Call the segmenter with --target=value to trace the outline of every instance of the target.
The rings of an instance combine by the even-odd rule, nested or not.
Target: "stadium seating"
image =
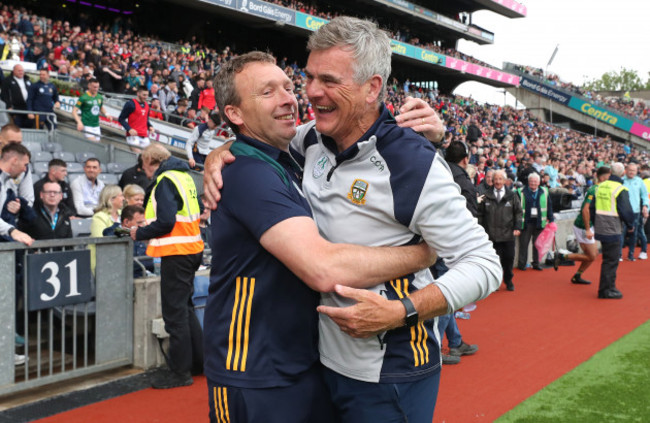
[[[33,162],[48,162],[53,158],[51,153],[47,151],[34,151],[36,152],[32,152],[32,158],[31,158]]]
[[[113,162],[107,164],[107,171],[114,174],[120,174],[124,172],[127,169],[133,165],[131,164]]]
[[[97,157],[95,153],[89,152],[79,152],[75,154],[76,160],[76,161],[80,163],[84,163],[87,159],[91,158],[95,158]]]
[[[52,153],[60,152],[63,150],[63,146],[61,145],[62,144],[49,142],[42,145],[42,150],[44,151],[48,151]]]
[[[76,158],[74,154],[70,152],[66,151],[56,151],[58,152],[53,152],[53,158],[56,158],[64,161],[68,163],[69,164],[76,161]]]
[[[33,172],[35,175],[39,175],[43,173],[47,173],[48,171],[48,162],[37,161],[39,162],[34,162],[32,166]]]
[[[83,219],[71,219],[72,232],[74,237],[86,237],[90,235],[90,230],[92,218],[87,218]]]
[[[98,175],[98,179],[102,181],[107,185],[117,185],[119,181],[119,179],[118,175],[111,173],[101,173]]]
[[[33,154],[36,152],[42,151],[42,144],[38,142],[23,142],[23,145]]]
[[[83,173],[83,164],[79,163],[73,161],[71,162],[67,162],[68,167],[67,165],[68,174]]]

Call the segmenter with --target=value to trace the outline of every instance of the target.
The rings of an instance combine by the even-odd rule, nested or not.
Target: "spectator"
[[[99,82],[93,78],[88,83],[88,90],[79,97],[76,103],[72,114],[77,124],[77,130],[84,133],[85,137],[92,141],[99,142],[101,138],[100,119],[100,114],[109,117],[107,112],[103,105],[104,101],[103,97],[99,92]]]
[[[208,122],[198,125],[192,132],[185,145],[185,148],[190,168],[195,168],[197,164],[203,165],[206,157],[211,151],[224,143],[223,140],[214,139],[215,133],[221,123],[221,119],[218,114],[214,113],[209,116]]]
[[[70,185],[72,191],[75,208],[79,217],[91,217],[94,213],[94,209],[98,206],[100,194],[105,185],[98,177],[101,172],[100,160],[96,158],[88,158],[84,164],[84,175],[74,179]]]
[[[485,176],[482,182],[477,186],[476,190],[478,195],[481,196],[485,195],[489,191],[493,191],[493,180],[494,170],[489,169],[485,172]]]
[[[628,261],[635,261],[634,252],[638,237],[641,244],[641,251],[638,258],[643,260],[647,259],[647,240],[643,228],[643,219],[648,217],[648,209],[650,206],[648,192],[642,179],[637,175],[638,171],[638,164],[631,163],[626,166],[625,176],[623,178],[623,184],[627,189],[631,207],[633,212],[634,226],[628,227],[624,221],[621,238],[621,246],[626,244],[628,248]],[[629,241],[625,244],[625,236],[629,231]]]
[[[139,87],[136,99],[128,100],[124,105],[118,119],[126,132],[126,140],[132,151],[139,153],[142,148],[146,148],[150,143],[149,136],[153,136],[155,133],[154,129],[149,120],[149,106],[147,103],[147,91],[145,87]]]
[[[196,81],[196,88],[192,92],[189,98],[190,110],[196,115],[200,109],[199,104],[199,100],[200,94],[205,86],[205,78],[198,78]]]
[[[34,202],[33,179],[31,170],[28,164],[26,171],[12,181],[18,186],[17,195],[23,198],[28,202],[29,206],[32,206]],[[22,143],[22,133],[21,128],[14,124],[6,124],[0,131],[0,149],[10,143]]]
[[[124,205],[124,197],[121,188],[116,185],[106,185],[102,190],[99,197],[99,201],[92,217],[90,232],[90,237],[102,237],[105,229],[111,227],[115,222],[120,223],[120,212]],[[94,273],[96,265],[96,250],[93,244],[89,248],[91,252],[91,270]]]
[[[558,173],[559,159],[556,157],[552,157],[549,164],[544,169],[544,176],[548,175],[549,179],[548,184],[548,188],[552,189],[560,186],[559,181],[559,171]]]
[[[535,243],[539,235],[548,222],[553,222],[554,220],[552,204],[549,198],[548,188],[540,187],[540,176],[536,173],[531,173],[528,177],[528,186],[523,188],[519,188],[516,192],[519,197],[524,214],[524,218],[522,224],[522,228],[519,239],[518,270],[525,270],[528,258],[528,249],[532,237],[532,268],[536,270],[543,270],[539,263],[538,252]]]
[[[14,179],[18,177],[25,172],[31,156],[30,151],[20,143],[9,143],[2,148],[0,156],[0,204],[5,205],[10,191],[14,193],[19,191]],[[32,237],[20,230],[0,217],[0,236],[4,236],[27,245],[31,245],[33,241]],[[20,204],[17,208],[15,204],[8,207],[11,213],[15,214],[19,212]]]
[[[523,221],[523,213],[519,197],[509,188],[505,185],[507,178],[505,170],[496,170],[493,176],[493,189],[487,190],[484,199],[478,205],[478,221],[485,229],[499,257],[503,271],[503,280],[508,291],[514,291],[513,274],[515,251],[515,236],[519,236]]]
[[[126,90],[125,93],[133,95],[137,94],[138,89],[143,86],[143,77],[137,74],[137,70],[134,66],[129,69],[129,74],[124,78]]]
[[[163,112],[161,108],[160,102],[158,98],[155,98],[151,100],[151,102],[149,112],[149,118],[161,120],[164,120],[164,117]]]
[[[142,207],[144,206],[145,190],[140,186],[136,184],[129,184],[124,187],[123,191],[126,203],[126,205],[130,206],[135,205]]]
[[[450,144],[446,151],[445,159],[450,167],[454,180],[459,186],[461,190],[461,194],[466,200],[468,210],[475,217],[478,213],[477,196],[476,189],[465,169],[467,167],[469,159],[469,154],[466,144],[456,141]]]
[[[127,169],[123,172],[119,182],[119,186],[124,189],[127,185],[132,184],[137,184],[145,190],[148,188],[152,181],[150,178],[148,178],[142,167],[142,160],[141,155],[138,155],[137,160],[135,165]]]
[[[32,82],[24,74],[24,69],[22,65],[16,64],[13,68],[12,74],[3,81],[2,86],[2,92],[0,97],[5,103],[8,110],[15,110],[28,111],[27,104],[29,90]],[[13,114],[12,116],[15,124],[21,128],[29,128],[33,126],[33,122],[25,114]]]
[[[161,104],[162,110],[167,111],[173,111],[177,105],[178,99],[178,90],[176,81],[170,79],[167,83],[163,89],[159,90],[158,94]]]
[[[207,107],[211,111],[214,111],[216,106],[215,93],[212,80],[208,79],[205,87],[200,93],[198,104],[198,108]]]
[[[137,227],[137,228],[145,226],[146,223],[144,215],[145,211],[143,207],[138,205],[128,205],[121,210],[121,222],[116,222],[103,231],[103,236],[112,236],[116,235],[116,229],[121,228],[124,232],[128,233],[131,228]],[[147,246],[145,242],[139,241],[133,241],[133,257],[142,257],[146,255],[146,250]],[[142,258],[138,261],[144,266],[146,270],[153,273],[154,271],[153,259],[149,258]],[[133,268],[133,277],[137,278],[145,276],[141,266],[134,261]]]
[[[66,182],[67,172],[67,163],[60,159],[52,159],[48,164],[48,173],[41,179],[34,184],[34,192],[36,196],[35,205],[36,210],[40,209],[40,204],[36,204],[40,201],[40,194],[46,182],[55,182],[60,185],[62,193],[62,198],[58,200],[61,203],[57,205],[62,208],[69,216],[76,216],[76,211],[72,191],[69,184]]]
[[[168,122],[177,125],[182,126],[185,124],[187,116],[188,102],[186,99],[180,99],[178,103],[177,107],[169,117]]]
[[[35,206],[35,219],[27,224],[23,222],[19,225],[23,231],[36,240],[44,240],[66,238],[72,238],[72,230],[70,222],[71,215],[63,205],[62,198],[63,198],[61,185],[54,181],[45,181],[42,185],[42,189],[38,191],[39,195],[39,199]]]

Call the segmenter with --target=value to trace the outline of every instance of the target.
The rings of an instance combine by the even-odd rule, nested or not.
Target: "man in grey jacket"
[[[523,213],[519,197],[512,192],[505,184],[507,177],[504,170],[497,170],[493,176],[493,189],[486,192],[484,200],[478,205],[478,214],[479,224],[484,227],[499,257],[503,270],[503,279],[508,291],[514,291],[513,276],[513,270],[515,250],[515,237],[520,234],[519,229],[522,225]]]

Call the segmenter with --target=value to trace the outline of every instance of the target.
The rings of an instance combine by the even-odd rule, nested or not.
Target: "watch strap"
[[[399,299],[405,308],[406,312],[405,323],[407,327],[412,327],[417,324],[419,320],[419,316],[417,311],[409,297],[403,297]]]

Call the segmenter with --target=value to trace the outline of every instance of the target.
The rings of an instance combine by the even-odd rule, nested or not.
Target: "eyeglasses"
[[[42,191],[43,194],[48,195],[58,195],[62,194],[62,191]]]

